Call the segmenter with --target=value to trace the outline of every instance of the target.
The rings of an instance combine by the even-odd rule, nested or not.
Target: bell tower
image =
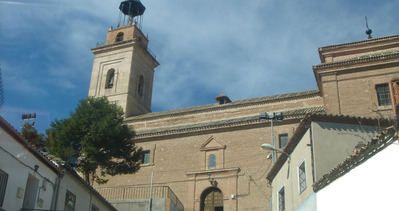
[[[120,3],[121,19],[123,13],[123,22],[120,21],[118,25],[115,29],[112,27],[108,30],[105,43],[92,49],[94,56],[90,86],[89,91],[89,96],[97,97],[101,97],[105,96],[110,102],[121,106],[125,114],[125,117],[147,113],[151,111],[152,90],[153,86],[154,70],[159,64],[156,59],[150,52],[148,48],[148,39],[141,30],[138,21],[140,21],[145,9],[142,3],[138,0],[127,0]],[[127,22],[125,22],[127,16]]]

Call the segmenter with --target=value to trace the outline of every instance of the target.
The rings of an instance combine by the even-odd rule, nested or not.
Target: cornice
[[[186,174],[187,176],[198,175],[207,175],[217,173],[234,172],[238,173],[239,171],[240,173],[240,169],[239,167],[235,167],[233,168],[225,168],[217,169],[205,170],[195,171],[187,172]]]
[[[399,59],[399,51],[395,51],[393,52],[382,53],[378,55],[376,55],[362,56],[354,58],[353,59],[340,61],[329,63],[315,65],[313,66],[313,70],[318,71],[326,70],[334,68],[337,68],[350,65],[356,65],[363,64],[374,65],[369,63],[373,62],[388,61],[390,60]]]
[[[134,141],[139,141],[143,139],[167,136],[180,135],[213,130],[247,126],[258,125],[267,121],[261,119],[260,121],[259,116],[255,116],[243,117],[237,118],[212,122],[201,123],[181,126],[179,127],[173,127],[148,130],[135,131]],[[285,121],[296,119],[300,119],[304,117],[310,113],[325,113],[325,110],[323,106],[319,106],[315,107],[311,107],[307,108],[290,110],[282,111],[285,117]]]
[[[320,46],[319,51],[323,51],[335,49],[343,47],[352,46],[365,45],[363,44],[370,43],[375,43],[382,42],[393,39],[398,38],[399,38],[399,35],[390,35],[392,36],[387,36],[376,38],[359,41],[346,43],[340,44],[332,45],[321,47]]]
[[[137,116],[129,117],[125,119],[125,123],[132,123],[141,121],[158,119],[174,117],[182,116],[191,114],[195,114],[213,112],[221,111],[229,109],[250,107],[252,106],[263,105],[273,103],[286,101],[300,99],[307,99],[320,97],[319,90],[311,90],[302,92],[294,93],[290,93],[270,96],[255,98],[244,100],[238,100],[231,103],[221,105],[217,104],[212,104],[182,109],[173,110],[169,111],[148,113],[143,115]]]

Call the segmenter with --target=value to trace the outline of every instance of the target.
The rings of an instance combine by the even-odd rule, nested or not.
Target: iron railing
[[[155,199],[160,198],[164,198],[170,200],[176,207],[181,208],[178,210],[184,210],[183,204],[181,202],[169,186],[152,186],[154,187],[146,186],[117,186],[115,187],[100,187],[96,189],[101,195],[109,201],[125,201],[139,199],[148,199],[152,198]]]

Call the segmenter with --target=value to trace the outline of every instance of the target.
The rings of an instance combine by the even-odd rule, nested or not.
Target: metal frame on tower
[[[135,24],[136,26],[137,24],[140,29],[143,19],[143,15],[146,8],[145,7],[140,1],[141,0],[126,0],[120,3],[119,10],[120,10],[119,17],[118,27],[122,26]],[[123,15],[123,19],[122,21],[122,17]],[[127,16],[127,21],[126,19]]]

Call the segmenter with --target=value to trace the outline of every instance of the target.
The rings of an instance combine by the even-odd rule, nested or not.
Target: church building
[[[151,105],[155,68],[160,65],[148,48],[148,40],[136,21],[144,10],[139,0],[129,0],[122,2],[120,9],[129,19],[128,23],[108,30],[105,44],[92,49],[94,56],[89,95],[95,97],[107,97],[110,102],[120,105],[125,113],[125,122],[133,131],[136,145],[143,148],[144,153],[140,170],[134,174],[109,177],[109,182],[96,188],[106,198],[118,208],[118,203],[126,203],[139,199],[162,197],[169,199],[166,203],[168,207],[184,207],[184,210],[202,211],[235,210],[269,210],[270,188],[265,178],[272,165],[272,160],[266,158],[268,153],[259,147],[265,143],[274,144],[276,148],[284,149],[302,119],[309,114],[349,115],[362,117],[395,119],[399,102],[399,35],[376,38],[341,44],[336,44],[319,48],[320,63],[312,67],[318,86],[316,90],[307,90],[290,93],[233,101],[227,96],[217,96],[214,104],[193,107],[167,111],[151,112]],[[261,118],[264,111],[269,113],[268,119]],[[132,5],[127,9],[123,3]],[[134,7],[138,10],[128,10]]]

